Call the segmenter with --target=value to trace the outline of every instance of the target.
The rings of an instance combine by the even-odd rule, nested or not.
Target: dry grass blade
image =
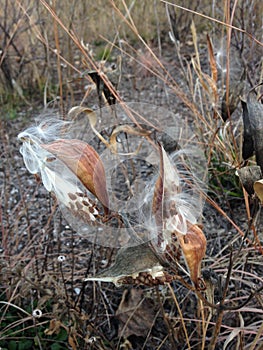
[[[182,323],[183,330],[185,335],[186,345],[187,343],[188,350],[191,350],[191,346],[190,344],[189,337],[185,323],[182,311],[178,302],[175,294],[170,284],[168,284],[168,288],[169,288],[171,294],[176,306],[177,310],[179,314],[180,319]]]
[[[217,81],[218,76],[217,65],[214,54],[214,52],[211,40],[208,34],[207,37],[207,42],[208,46],[209,60],[211,72],[212,75],[211,76],[214,82],[216,83]]]

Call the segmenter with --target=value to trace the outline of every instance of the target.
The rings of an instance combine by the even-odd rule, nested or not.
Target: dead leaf
[[[69,120],[73,120],[73,121],[77,119],[79,115],[83,113],[87,117],[90,126],[95,135],[99,138],[100,141],[108,147],[109,147],[109,144],[107,140],[100,134],[96,128],[97,121],[97,117],[96,112],[89,108],[80,106],[74,106],[76,107],[72,107],[69,112],[68,115]]]
[[[223,350],[225,350],[230,348],[229,345],[233,340],[235,338],[239,336],[239,333],[243,332],[244,328],[244,320],[242,314],[239,312],[238,314],[240,322],[240,327],[237,327],[233,329],[226,339],[223,346]]]
[[[121,302],[116,313],[116,315],[119,321],[119,328],[118,333],[119,337],[128,337],[131,335],[141,336],[146,337],[149,332],[153,326],[155,319],[155,314],[153,302],[148,298],[146,299],[143,295],[143,291],[133,288],[132,289],[124,291]]]
[[[69,335],[68,338],[68,343],[71,347],[73,350],[77,350],[77,347],[75,341],[73,337]]]
[[[194,21],[192,20],[190,28],[191,30],[194,46],[195,50],[196,60],[196,67],[199,72],[201,71],[201,66],[200,61],[198,48],[197,37],[196,29]]]
[[[45,335],[48,335],[59,334],[61,326],[61,322],[59,320],[53,319],[50,321],[49,328],[44,331]]]
[[[123,154],[118,152],[117,147],[118,143],[117,138],[118,134],[122,132],[132,135],[144,137],[148,137],[152,132],[152,131],[141,128],[134,126],[124,124],[116,127],[114,129],[110,137],[110,143],[108,147],[110,147],[111,151],[116,154]],[[139,144],[137,150],[134,150],[136,151],[129,153],[124,154],[126,155],[130,155],[138,153],[139,150],[141,146],[141,144]]]
[[[116,103],[116,98],[115,96],[116,92],[113,86],[112,82],[105,74],[105,73],[94,70],[89,72],[88,73],[94,83],[95,83],[100,104],[101,107],[102,97],[102,93],[109,105],[112,105]],[[112,93],[114,92],[115,94]]]
[[[192,58],[192,61],[193,67],[198,77],[203,88],[207,93],[208,97],[209,97],[213,104],[216,104],[218,100],[218,92],[217,88],[216,83],[209,75],[203,72],[197,63],[196,59]]]

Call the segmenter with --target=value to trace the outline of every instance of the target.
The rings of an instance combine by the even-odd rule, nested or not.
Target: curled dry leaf
[[[76,106],[71,109],[68,114],[68,119],[74,120],[78,118],[80,114],[83,114],[88,120],[91,128],[93,132],[106,147],[110,149],[112,153],[121,155],[120,154],[117,149],[118,144],[117,137],[121,132],[126,133],[132,135],[148,138],[152,131],[144,129],[144,128],[136,126],[132,126],[127,124],[120,125],[114,128],[110,137],[109,141],[105,139],[102,135],[96,128],[97,120],[97,116],[96,112],[89,108],[80,106]],[[141,145],[139,143],[137,150],[130,153],[132,154],[136,153],[140,149]],[[130,154],[125,154],[128,155]]]
[[[106,178],[103,164],[98,154],[91,146],[84,142],[76,139],[61,139],[50,143],[41,145],[41,146],[60,160],[75,174],[82,183],[93,195],[97,197],[103,206],[106,214],[108,213],[109,201],[106,185]]]
[[[96,112],[89,108],[80,106],[74,106],[76,107],[72,107],[68,114],[69,121],[70,120],[74,120],[78,119],[80,114],[84,114],[87,118],[89,122],[89,124],[94,134],[98,137],[100,141],[106,145],[108,147],[109,145],[107,141],[99,132],[96,128],[97,121],[97,117]]]
[[[108,73],[107,76],[104,72],[97,70],[93,70],[95,71],[89,71],[88,74],[89,75],[96,86],[97,92],[99,98],[100,104],[101,106],[102,100],[102,96],[103,94],[105,98],[109,105],[112,105],[116,103],[116,96],[118,96],[117,92],[114,86],[115,85],[113,80],[117,80],[112,78]]]
[[[112,152],[117,154],[118,153],[119,154],[117,150],[118,143],[117,138],[118,134],[122,132],[132,135],[137,136],[148,137],[151,133],[151,131],[129,125],[123,124],[125,125],[120,125],[115,128],[112,133],[110,137],[110,142],[109,146]],[[136,154],[139,149],[141,145],[139,145],[137,149],[137,151],[131,153],[131,154],[135,153]]]
[[[196,288],[198,289],[200,288],[199,284],[200,280],[201,262],[205,255],[206,249],[206,239],[204,233],[198,225],[192,225],[189,229],[186,235],[177,235],[179,242],[180,246],[182,249],[183,255],[189,270],[190,276]]]
[[[254,190],[262,205],[263,203],[263,179],[259,180],[254,183]]]
[[[51,335],[55,334],[59,334],[62,325],[60,321],[55,319],[51,319],[49,324],[49,328],[45,329],[44,331],[45,335],[51,336]]]

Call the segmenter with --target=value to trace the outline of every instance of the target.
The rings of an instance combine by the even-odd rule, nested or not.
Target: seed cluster
[[[95,222],[97,217],[99,214],[99,210],[94,202],[90,199],[86,193],[81,192],[78,192],[74,193],[68,193],[68,206],[70,210],[75,217],[80,219],[85,222],[90,223]]]
[[[153,286],[160,285],[164,285],[165,283],[169,283],[175,278],[166,272],[164,272],[162,276],[158,276],[154,277],[148,272],[140,272],[136,278],[134,278],[131,276],[127,276],[123,277],[118,280],[118,284],[128,284],[143,285],[151,287]]]

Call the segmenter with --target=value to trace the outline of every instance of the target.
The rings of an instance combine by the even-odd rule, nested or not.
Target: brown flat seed
[[[77,197],[76,195],[72,193],[68,193],[69,198],[74,201],[75,199],[76,201]]]
[[[56,157],[47,157],[46,160],[48,162],[52,162],[56,160]]]
[[[71,210],[74,210],[75,208],[74,204],[71,202],[69,202],[69,206]]]
[[[158,278],[159,284],[164,284],[166,282],[166,278],[167,277],[163,276]]]
[[[83,205],[79,202],[77,200],[76,205],[77,209],[82,210],[83,209]]]
[[[87,200],[82,200],[82,204],[88,207],[92,206],[91,205]]]
[[[94,207],[90,207],[89,210],[92,214],[95,212],[95,208]]]
[[[139,279],[144,285],[146,277],[144,276],[139,276]]]
[[[77,196],[83,198],[88,196],[84,193],[82,192],[76,192],[76,194]]]

